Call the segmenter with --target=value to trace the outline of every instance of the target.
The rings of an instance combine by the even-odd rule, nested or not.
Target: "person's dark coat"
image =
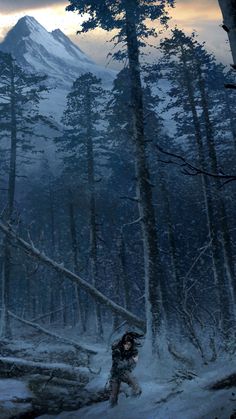
[[[136,363],[133,358],[137,356],[138,355],[138,351],[136,347],[134,346],[129,350],[124,350],[122,345],[119,343],[114,343],[112,346],[112,360],[111,377],[113,378],[117,377],[115,378],[121,377],[124,373],[129,372],[130,372],[135,368],[136,364]]]

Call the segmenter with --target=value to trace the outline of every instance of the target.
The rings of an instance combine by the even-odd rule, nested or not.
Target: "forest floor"
[[[211,385],[236,372],[236,361],[233,357],[221,355],[216,362],[205,365],[200,364],[187,373],[184,379],[184,373],[188,371],[182,367],[182,376],[180,366],[174,365],[168,365],[169,357],[161,363],[148,365],[145,352],[141,349],[139,361],[135,374],[142,388],[142,395],[138,398],[131,398],[130,389],[124,384],[120,394],[118,406],[110,409],[108,401],[95,403],[75,411],[63,412],[52,415],[47,414],[32,417],[43,419],[55,418],[60,419],[179,419],[225,419],[236,418],[236,386],[228,386],[219,390],[209,390]],[[0,419],[23,418],[22,413],[30,411],[30,400],[31,394],[22,378],[15,379],[1,378],[0,383]],[[97,351],[91,367],[96,371],[101,370],[87,385],[88,390],[95,393],[105,387],[108,377],[111,364],[111,355],[110,346],[95,343],[91,341],[90,346]],[[63,344],[60,349],[63,351]]]
[[[97,403],[73,412],[64,412],[57,415],[43,415],[39,419],[48,419],[52,418],[61,419],[154,419],[225,419],[236,418],[236,386],[215,391],[208,388],[211,384],[219,381],[236,370],[236,361],[230,361],[223,358],[212,364],[200,367],[196,373],[196,377],[190,380],[171,380],[172,378],[166,367],[160,366],[160,376],[155,378],[155,374],[151,367],[149,369],[142,367],[142,359],[144,355],[142,351],[135,374],[142,388],[142,395],[138,398],[132,398],[129,394],[129,389],[127,385],[123,384],[123,390],[125,391],[120,393],[118,406],[110,409],[108,401]],[[94,360],[96,367],[102,367],[99,377],[94,378],[88,385],[90,389],[95,391],[105,386],[109,371],[110,363],[110,354],[107,350],[107,348],[97,347],[98,353]]]

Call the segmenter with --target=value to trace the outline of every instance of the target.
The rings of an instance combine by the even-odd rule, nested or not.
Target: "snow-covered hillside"
[[[188,370],[182,369],[189,377],[182,380],[174,380],[175,372],[180,372],[180,366],[173,360],[168,362],[167,358],[154,364],[148,364],[144,350],[142,348],[138,365],[135,371],[135,375],[138,379],[143,391],[139,398],[130,397],[130,390],[126,384],[122,384],[118,405],[110,409],[108,401],[93,403],[78,410],[63,412],[56,414],[33,415],[31,403],[34,396],[27,383],[27,377],[6,379],[0,379],[0,417],[8,419],[15,417],[31,417],[43,419],[167,419],[235,419],[236,405],[235,386],[229,384],[218,390],[211,390],[212,384],[220,381],[236,371],[236,365],[234,356],[221,353],[216,362],[205,365],[197,362],[192,371],[192,376]],[[100,368],[100,373],[89,382],[86,387],[92,394],[103,389],[107,381],[111,364],[111,353],[101,344],[91,342],[89,346],[86,337],[85,344],[98,353],[93,360],[92,369],[97,372]],[[24,349],[24,354],[31,354],[36,360],[45,355],[52,356],[53,352],[60,354],[60,358],[67,360],[68,350],[73,354],[72,348],[60,343],[54,344],[55,348],[41,337],[42,342],[38,344],[24,341],[13,344],[12,348]],[[75,339],[78,335],[73,336],[74,331],[67,329],[64,334]],[[83,336],[79,344],[83,344]],[[78,394],[82,390],[78,388]],[[64,397],[61,388],[61,396]]]
[[[59,121],[65,105],[65,98],[74,80],[82,74],[86,72],[91,72],[102,79],[104,86],[110,86],[112,81],[116,75],[115,71],[103,68],[94,62],[59,29],[49,32],[34,18],[29,16],[25,16],[19,20],[15,26],[9,31],[4,40],[0,45],[2,51],[11,53],[15,58],[19,65],[31,72],[48,75],[48,84],[52,89],[49,94],[47,99],[42,103],[42,109],[46,115],[50,114],[55,117]]]
[[[207,365],[203,365],[196,367],[195,372],[196,376],[191,379],[178,382],[171,380],[175,368],[171,371],[170,365],[164,365],[167,361],[161,361],[161,365],[150,365],[147,368],[141,365],[146,363],[145,354],[142,350],[139,365],[135,373],[142,388],[142,395],[138,398],[130,397],[130,390],[127,385],[123,383],[121,387],[121,392],[118,405],[110,409],[108,401],[93,404],[76,411],[65,412],[55,415],[46,415],[40,416],[40,419],[147,419],[229,419],[234,418],[233,414],[236,408],[235,387],[230,386],[219,390],[210,390],[212,384],[222,379],[235,371],[236,364],[234,360],[229,356],[224,355],[220,356],[217,362]],[[108,376],[111,361],[109,352],[95,345],[99,353],[95,358],[95,367],[101,366],[101,374],[87,385],[89,389],[95,391],[104,387]]]

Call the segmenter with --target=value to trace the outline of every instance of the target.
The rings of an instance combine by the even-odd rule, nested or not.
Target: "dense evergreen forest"
[[[166,27],[174,1],[94,1],[70,0],[68,10],[90,15],[90,19],[83,22],[81,32],[85,33],[98,26],[108,31],[115,30],[118,49],[113,56],[124,64],[108,89],[97,75],[87,72],[75,79],[67,96],[62,117],[59,122],[41,112],[44,95],[50,93],[47,75],[27,72],[9,52],[0,52],[0,77],[1,249],[0,265],[1,279],[1,340],[12,339],[19,334],[17,325],[30,322],[49,330],[64,330],[75,327],[79,337],[94,336],[99,344],[129,328],[145,332],[147,353],[155,359],[165,358],[167,350],[175,358],[182,358],[181,346],[186,345],[194,356],[206,363],[215,361],[222,352],[235,353],[236,243],[235,215],[236,211],[236,121],[235,116],[236,92],[224,85],[235,83],[235,68],[229,68],[218,61],[198,39],[198,33],[187,34],[177,27],[155,39],[150,22]],[[152,38],[159,51],[159,58],[146,64],[144,45]],[[51,154],[46,154],[42,146],[46,141],[50,146]]]

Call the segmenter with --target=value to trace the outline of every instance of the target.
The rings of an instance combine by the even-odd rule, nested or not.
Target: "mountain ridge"
[[[34,17],[28,16],[23,16],[7,34],[0,46],[0,50],[12,54],[16,61],[23,69],[32,73],[45,74],[48,76],[48,84],[51,89],[46,99],[42,102],[41,106],[43,113],[53,115],[59,123],[66,103],[66,97],[74,81],[81,75],[87,72],[92,73],[101,79],[105,88],[109,88],[116,75],[115,70],[110,70],[98,65],[90,58],[59,29],[48,32]]]
[[[0,50],[11,53],[19,64],[24,68],[30,71],[40,73],[44,73],[53,79],[57,79],[57,83],[67,85],[72,83],[78,76],[86,72],[91,72],[95,74],[104,81],[114,77],[115,72],[112,70],[108,70],[98,65],[90,58],[59,29],[49,32],[33,17],[26,15],[20,19],[12,29],[10,29],[2,43],[0,43]]]

